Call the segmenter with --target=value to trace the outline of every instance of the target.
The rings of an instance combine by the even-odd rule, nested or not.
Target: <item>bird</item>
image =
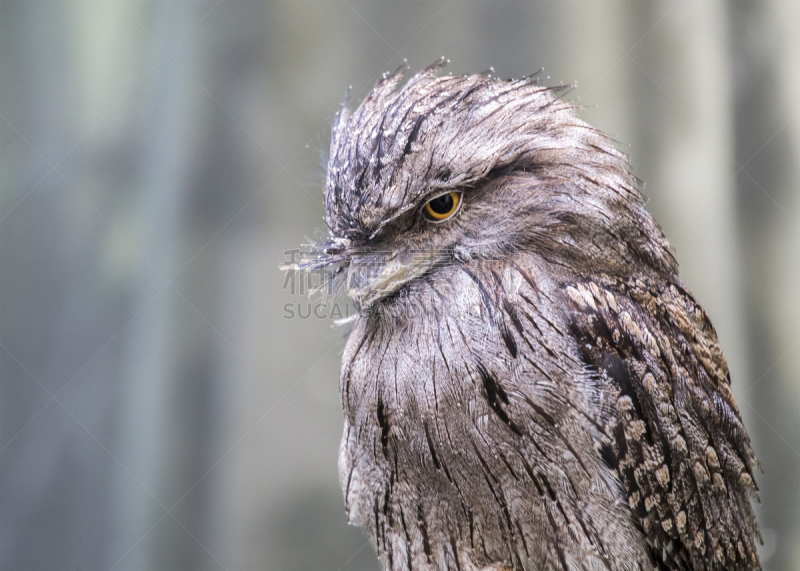
[[[646,207],[628,158],[605,135],[579,118],[579,108],[566,97],[572,86],[543,87],[536,76],[500,80],[491,74],[443,75],[444,59],[405,79],[408,64],[382,76],[354,111],[344,101],[333,121],[324,192],[326,235],[309,245],[295,270],[324,272],[331,292],[347,293],[355,310],[342,357],[340,388],[344,422],[338,465],[348,522],[366,530],[385,570],[519,571],[524,570],[702,570],[761,569],[756,544],[761,540],[751,503],[758,496],[754,473],[760,467],[732,393],[728,367],[709,317],[681,280],[673,248]]]

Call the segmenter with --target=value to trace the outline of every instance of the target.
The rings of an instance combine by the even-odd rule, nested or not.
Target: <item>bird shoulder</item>
[[[564,287],[564,298],[568,308],[570,327],[582,361],[602,382],[616,411],[600,453],[623,484],[631,510],[639,522],[656,561],[670,569],[760,569],[754,541],[760,538],[749,500],[757,492],[752,473],[757,464],[730,388],[728,368],[707,314],[680,283],[655,284],[641,277],[627,280],[611,279],[571,283]]]

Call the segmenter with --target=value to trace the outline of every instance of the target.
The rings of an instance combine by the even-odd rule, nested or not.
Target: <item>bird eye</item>
[[[441,222],[449,218],[455,214],[459,208],[461,201],[461,192],[449,192],[449,193],[439,196],[426,203],[422,211],[424,217],[431,222]]]

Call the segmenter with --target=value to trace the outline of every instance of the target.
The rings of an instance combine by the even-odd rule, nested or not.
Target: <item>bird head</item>
[[[654,236],[660,245],[663,237],[643,208],[625,157],[600,133],[576,117],[575,106],[563,98],[570,87],[543,88],[534,77],[502,81],[486,75],[439,76],[444,59],[415,75],[398,90],[406,66],[382,76],[355,112],[342,105],[334,120],[325,191],[325,221],[331,237],[317,245],[297,267],[310,270],[335,265],[350,297],[363,312],[424,277],[434,279],[437,269],[456,263],[508,257],[521,250],[535,252],[556,264],[565,256],[580,258],[592,266],[621,271],[634,260],[619,255],[622,248],[635,257],[663,257],[663,252],[637,251],[637,243],[646,249]]]

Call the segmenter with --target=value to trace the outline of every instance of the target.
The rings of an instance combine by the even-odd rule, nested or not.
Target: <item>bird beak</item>
[[[293,271],[308,272],[322,269],[346,262],[349,256],[350,240],[342,237],[330,237],[318,243],[313,243],[306,246],[308,250],[304,252],[295,250],[294,254],[300,254],[299,258],[291,262],[280,267],[285,271]]]
[[[280,269],[287,272],[295,272],[312,274],[308,288],[308,294],[321,293],[326,296],[335,295],[335,289],[341,282],[338,277],[346,274],[350,253],[350,240],[342,237],[330,237],[320,242],[306,244],[300,249],[283,252],[288,258],[287,263],[281,264]]]
[[[363,312],[367,310],[378,301],[393,294],[410,281],[424,275],[434,264],[439,257],[438,252],[433,249],[423,251],[399,252],[373,252],[351,256],[347,279],[347,293]]]
[[[340,237],[331,237],[319,243],[300,255],[299,260],[283,266],[283,270],[306,272],[325,271],[327,278],[320,280],[320,289],[331,289],[334,277],[345,274],[347,292],[352,301],[364,312],[378,301],[393,294],[409,282],[425,274],[440,258],[440,252],[436,250],[396,251],[366,251],[361,248],[354,248],[349,239]]]

